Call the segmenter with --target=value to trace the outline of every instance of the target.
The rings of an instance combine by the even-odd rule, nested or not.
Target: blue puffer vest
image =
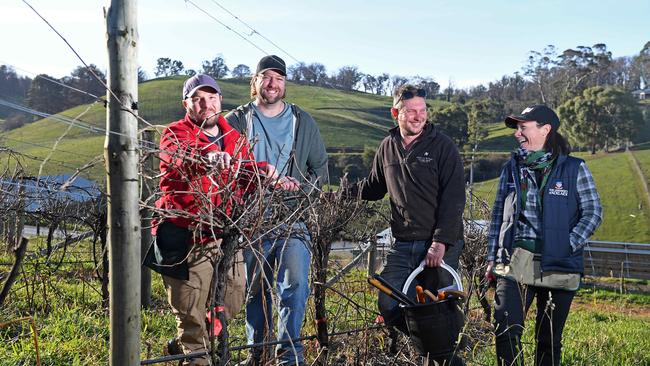
[[[559,155],[557,159],[547,181],[543,197],[543,240],[541,264],[542,271],[555,271],[569,273],[583,273],[583,249],[574,252],[570,244],[569,234],[579,219],[577,185],[577,175],[582,159],[564,155]],[[521,191],[516,158],[513,157],[505,167],[510,181],[508,185],[516,191],[516,195],[514,215],[511,219],[514,223],[521,213],[520,201]],[[516,225],[512,225],[509,229],[501,233],[503,248],[499,248],[500,252],[504,250],[508,253],[512,253],[513,238]],[[501,261],[510,257],[499,255]]]

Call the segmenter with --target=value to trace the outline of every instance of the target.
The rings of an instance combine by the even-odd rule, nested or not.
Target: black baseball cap
[[[220,88],[216,81],[210,76],[205,74],[198,74],[193,76],[186,80],[184,84],[183,91],[182,100],[192,96],[197,90],[203,87],[209,87],[215,90],[216,93],[221,94]]]
[[[544,105],[539,104],[530,106],[523,110],[521,114],[508,116],[505,120],[505,125],[510,128],[517,128],[517,123],[523,121],[535,121],[541,124],[550,124],[553,129],[558,129],[560,125],[560,121],[556,113],[550,108]]]
[[[283,59],[275,55],[270,55],[262,58],[258,63],[256,73],[259,74],[263,73],[268,70],[273,70],[279,73],[284,76],[286,76],[286,65]]]

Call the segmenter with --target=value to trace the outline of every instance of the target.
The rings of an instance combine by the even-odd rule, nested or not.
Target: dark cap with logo
[[[268,70],[273,70],[279,73],[284,76],[286,76],[286,65],[283,59],[275,55],[270,55],[262,58],[258,63],[256,73],[259,74],[263,73]]]
[[[186,99],[190,97],[199,89],[203,87],[209,87],[215,90],[217,94],[222,94],[219,86],[217,83],[211,76],[203,74],[198,74],[191,77],[185,81],[183,89],[182,100]]]
[[[508,116],[505,120],[506,126],[510,128],[517,128],[517,123],[523,121],[535,121],[541,124],[549,124],[556,131],[560,125],[560,121],[556,113],[548,107],[544,105],[539,104],[530,106],[523,110],[521,114]]]

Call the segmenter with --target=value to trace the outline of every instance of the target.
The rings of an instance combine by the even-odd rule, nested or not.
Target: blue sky
[[[152,78],[156,59],[163,56],[181,60],[187,68],[199,69],[202,61],[211,59],[221,52],[230,68],[241,63],[253,68],[264,52],[281,56],[290,64],[300,61],[323,63],[330,72],[344,65],[355,65],[364,73],[432,77],[444,87],[450,82],[459,88],[495,80],[506,74],[521,70],[531,49],[539,51],[551,43],[560,51],[581,45],[606,44],[615,57],[635,55],[650,38],[650,1],[646,0],[571,0],[529,1],[523,0],[461,1],[356,1],[352,0],[302,1],[168,0],[164,1],[138,0],[139,63]],[[13,65],[19,73],[33,77],[33,73],[46,73],[56,77],[67,75],[80,63],[62,41],[21,0],[3,0],[0,6],[0,63]],[[103,8],[109,1],[83,0],[26,0],[60,31],[88,63],[94,63],[106,71],[107,62]],[[290,55],[272,45],[223,10],[220,4]],[[191,4],[196,5],[240,34],[230,31]]]

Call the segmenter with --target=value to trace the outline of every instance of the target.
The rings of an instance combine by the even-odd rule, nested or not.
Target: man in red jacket
[[[196,75],[185,81],[181,102],[186,112],[184,118],[170,124],[163,132],[160,139],[160,186],[162,195],[156,202],[158,220],[153,229],[157,241],[150,251],[155,260],[147,264],[162,275],[171,307],[177,321],[177,339],[169,344],[169,349],[180,344],[183,353],[207,351],[206,346],[209,342],[206,326],[206,316],[210,286],[214,270],[217,249],[221,243],[221,228],[233,205],[247,191],[253,189],[251,176],[259,167],[263,174],[272,173],[275,169],[263,163],[254,165],[245,140],[220,114],[222,97],[220,88],[214,79],[207,75]],[[227,297],[226,309],[235,312],[241,308],[244,298]],[[186,361],[186,365],[209,365],[207,356]],[[243,272],[238,280],[226,282],[230,285],[240,283],[241,289],[236,293],[243,293]]]

